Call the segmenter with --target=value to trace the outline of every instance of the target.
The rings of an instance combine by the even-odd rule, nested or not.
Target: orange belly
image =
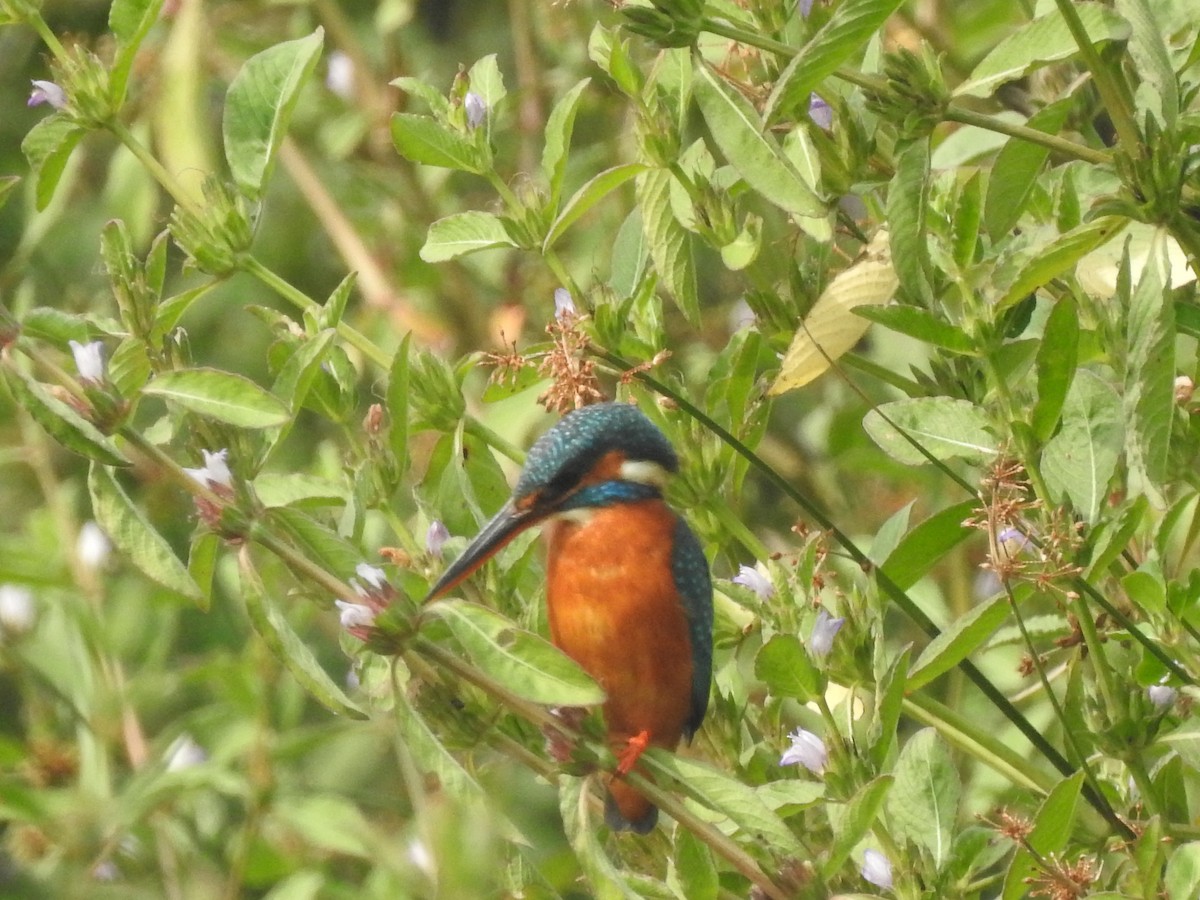
[[[587,523],[558,519],[549,530],[548,587],[548,619],[553,642],[590,674],[606,691],[605,717],[610,740],[614,747],[645,730],[653,745],[673,749],[680,739],[689,713],[693,667],[687,619],[671,574],[671,546],[676,517],[660,500],[595,509]]]

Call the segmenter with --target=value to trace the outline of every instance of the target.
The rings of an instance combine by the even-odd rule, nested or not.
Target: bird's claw
[[[637,734],[630,737],[618,756],[617,773],[622,776],[627,775],[633,769],[641,755],[649,745],[650,734],[647,730],[643,730]]]

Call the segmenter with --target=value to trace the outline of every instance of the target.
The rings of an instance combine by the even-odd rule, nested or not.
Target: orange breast
[[[676,517],[660,500],[598,508],[586,523],[560,519],[551,526],[548,565],[548,618],[553,641],[603,686],[608,697],[604,710],[611,742],[616,746],[645,729],[656,746],[675,748],[688,715],[691,694],[692,660],[687,621],[671,575],[671,543]]]

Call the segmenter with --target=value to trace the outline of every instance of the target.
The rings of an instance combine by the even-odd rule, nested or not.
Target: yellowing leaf
[[[780,373],[768,394],[777,395],[809,383],[825,372],[833,362],[853,347],[869,327],[870,322],[854,313],[854,308],[865,305],[878,306],[889,301],[898,286],[898,279],[891,261],[887,231],[881,230],[875,236],[860,259],[835,277],[817,301],[799,329],[781,364]]]

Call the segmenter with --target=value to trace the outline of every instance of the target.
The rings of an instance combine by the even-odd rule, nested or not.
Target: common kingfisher
[[[597,681],[607,694],[603,709],[609,743],[618,757],[617,776],[609,781],[605,820],[612,829],[648,833],[656,823],[658,810],[620,777],[629,773],[647,745],[674,750],[682,737],[691,738],[704,718],[708,704],[712,665],[712,587],[708,565],[700,544],[688,526],[662,499],[667,476],[678,470],[678,458],[664,434],[634,406],[609,401],[570,412],[533,444],[511,497],[432,587],[428,599],[437,597],[460,583],[523,529],[548,522],[547,595],[548,619],[552,641]]]

